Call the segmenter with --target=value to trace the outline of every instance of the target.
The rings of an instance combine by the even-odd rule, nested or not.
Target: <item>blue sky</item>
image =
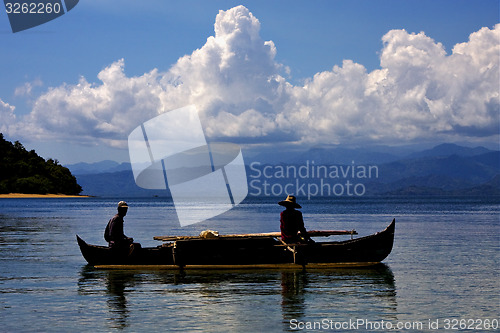
[[[498,147],[499,108],[498,99],[498,45],[499,1],[224,1],[156,1],[82,0],[72,11],[53,21],[22,32],[12,33],[5,11],[0,12],[0,36],[3,51],[0,55],[0,129],[10,140],[19,140],[45,157],[58,158],[62,163],[91,162],[109,158],[121,161],[127,160],[126,139],[132,128],[160,113],[188,104],[197,104],[206,128],[207,138],[215,140],[236,141],[247,146],[338,144],[347,145],[460,142]],[[214,27],[217,17],[225,28],[216,36]],[[453,47],[459,43],[468,43],[453,56]],[[477,33],[475,42],[468,42],[472,33]],[[253,37],[250,47],[244,42]],[[241,4],[244,9],[230,10]],[[214,66],[224,69],[211,72]]]

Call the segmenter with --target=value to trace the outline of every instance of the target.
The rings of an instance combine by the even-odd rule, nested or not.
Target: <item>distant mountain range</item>
[[[114,161],[108,160],[98,162],[94,163],[87,163],[83,162],[75,164],[67,165],[73,175],[93,174],[104,173],[109,173],[125,171],[130,171],[131,167],[130,163],[119,163]]]
[[[279,152],[263,153],[245,158],[250,195],[264,195],[265,182],[275,188],[274,195],[290,183],[288,190],[304,184],[314,190],[323,186],[325,193],[329,186],[332,193],[323,195],[339,195],[344,188],[342,195],[347,195],[347,181],[353,187],[358,183],[358,194],[369,195],[500,195],[500,152],[481,147],[470,148],[452,144],[442,144],[430,149],[406,152],[400,148],[382,146],[371,148],[315,147],[306,151],[293,153]],[[155,191],[142,189],[135,184],[130,163],[119,163],[112,161],[104,161],[96,163],[80,163],[67,166],[83,188],[82,194],[101,196],[169,196],[168,191]],[[284,175],[278,172],[287,168],[297,171],[300,167],[305,173],[306,167],[312,172],[320,170],[329,173],[320,175],[310,174],[308,178],[301,175]],[[367,173],[369,166],[372,172],[370,177]],[[297,195],[311,194],[302,192]]]

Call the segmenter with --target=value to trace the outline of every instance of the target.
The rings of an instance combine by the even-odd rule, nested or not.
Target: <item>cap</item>
[[[124,201],[120,201],[118,204],[118,208],[123,208],[121,207],[125,208],[128,208],[128,206],[126,202]]]

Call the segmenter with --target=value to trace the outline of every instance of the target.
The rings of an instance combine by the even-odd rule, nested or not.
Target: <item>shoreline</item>
[[[75,195],[55,194],[34,194],[14,193],[9,193],[7,194],[0,194],[0,198],[88,198],[92,196],[86,195]]]

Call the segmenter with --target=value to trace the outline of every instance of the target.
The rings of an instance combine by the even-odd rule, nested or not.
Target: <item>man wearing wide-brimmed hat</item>
[[[305,230],[302,214],[300,211],[295,210],[295,208],[302,208],[296,201],[296,196],[288,195],[286,199],[277,203],[280,205],[286,207],[286,209],[280,213],[280,222],[281,236],[282,240],[288,243],[310,242],[311,240],[307,233],[306,228]]]

